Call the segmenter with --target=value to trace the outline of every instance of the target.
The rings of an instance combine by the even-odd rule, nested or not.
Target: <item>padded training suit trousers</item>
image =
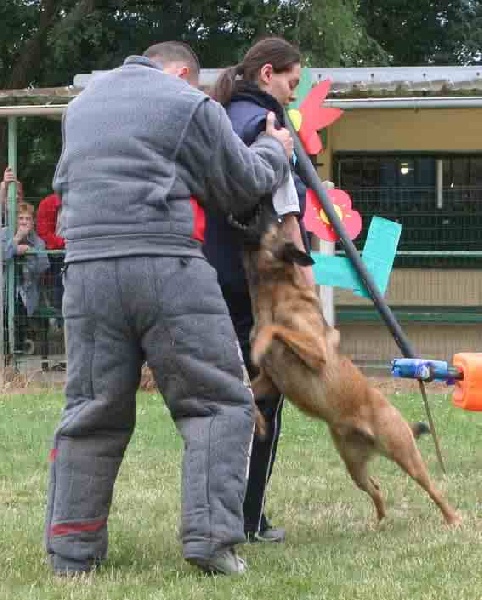
[[[243,380],[243,366],[234,329],[213,268],[203,258],[150,256],[100,260],[70,264],[65,273],[63,310],[66,329],[67,370],[66,405],[54,439],[46,523],[46,544],[56,570],[86,571],[106,557],[107,549],[107,522],[116,476],[135,424],[135,400],[143,361],[147,360],[173,419],[184,441],[181,536],[185,558],[209,558],[220,549],[244,541],[242,505],[245,492],[248,457],[253,430],[252,398],[249,383]]]

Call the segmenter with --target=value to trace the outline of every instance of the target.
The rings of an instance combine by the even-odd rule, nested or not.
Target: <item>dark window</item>
[[[399,250],[431,250],[454,251],[482,250],[482,155],[378,154],[361,154],[337,153],[334,158],[335,183],[351,195],[354,207],[361,212],[364,222],[364,230],[356,243],[362,247],[371,216],[376,215],[401,222],[403,227]],[[428,261],[403,260],[398,263],[407,265],[424,264],[431,266],[449,263],[432,259]],[[437,190],[437,161],[442,161],[442,190]],[[456,263],[462,266],[473,266],[474,262],[463,259]]]
[[[436,184],[436,162],[435,158],[431,157],[419,157],[415,159],[415,169],[416,179],[415,184],[418,186],[425,186],[434,187]]]
[[[445,160],[446,165],[444,171],[444,175],[447,174],[447,180],[444,179],[444,187],[454,188],[455,187],[462,187],[470,185],[470,159],[466,157],[457,157]]]
[[[482,156],[478,156],[476,157],[472,157],[470,163],[470,186],[482,186]]]
[[[380,184],[380,178],[379,161],[375,158],[365,157],[363,161],[363,167],[362,180],[367,187],[378,187]]]

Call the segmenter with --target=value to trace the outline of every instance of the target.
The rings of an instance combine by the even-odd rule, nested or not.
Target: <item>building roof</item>
[[[482,95],[482,67],[388,67],[366,68],[329,68],[325,69],[317,68],[311,69],[312,78],[314,83],[322,80],[329,79],[333,82],[330,92],[330,97],[349,97],[354,98],[402,96],[469,96]]]
[[[327,105],[338,106],[344,108],[385,107],[390,108],[409,107],[417,103],[417,107],[437,105],[428,101],[429,97],[440,104],[445,100],[447,105],[474,106],[470,99],[480,101],[482,96],[482,67],[447,67],[430,66],[424,67],[330,68],[310,68],[313,84],[326,79],[331,79],[332,84]],[[91,79],[104,71],[93,71],[92,73],[75,75],[72,85],[54,88],[29,88],[21,90],[0,90],[0,107],[13,107],[0,112],[0,114],[14,114],[14,107],[42,106],[51,108],[52,114],[56,107],[63,107],[82,90]],[[201,86],[206,89],[215,81],[222,69],[201,69]],[[383,100],[382,104],[375,104],[377,100]],[[45,114],[49,114],[45,107]]]
[[[310,68],[313,84],[329,78],[332,82],[330,97],[351,97],[355,98],[372,97],[403,96],[480,95],[482,91],[482,67],[476,67],[429,66],[425,67],[385,67],[363,68]],[[214,83],[222,69],[201,69],[201,86],[208,87]],[[103,71],[95,71],[90,74],[79,74],[75,76],[73,82],[75,86],[84,88],[90,78]]]

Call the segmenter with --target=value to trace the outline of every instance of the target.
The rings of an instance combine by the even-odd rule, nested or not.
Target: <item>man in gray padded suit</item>
[[[272,193],[288,176],[292,141],[287,130],[276,130],[270,118],[265,134],[248,149],[234,132],[222,107],[196,88],[200,66],[190,47],[178,42],[165,42],[149,48],[142,56],[129,56],[121,67],[96,77],[68,107],[63,122],[63,149],[54,180],[54,189],[62,198],[62,230],[66,240],[64,312],[67,350],[66,405],[54,439],[46,524],[46,545],[56,574],[74,574],[92,570],[106,557],[108,515],[116,476],[135,424],[135,398],[143,362],[147,359],[185,445],[182,474],[182,514],[181,533],[184,558],[207,572],[241,573],[246,567],[233,548],[244,540],[242,507],[253,422],[251,391],[243,382],[243,368],[233,327],[212,266],[206,262],[201,249],[203,207],[238,217],[253,210],[263,195]]]

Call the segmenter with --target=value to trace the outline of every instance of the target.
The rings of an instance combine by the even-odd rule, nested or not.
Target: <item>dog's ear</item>
[[[304,267],[313,265],[314,261],[309,254],[301,250],[292,242],[286,242],[281,248],[275,255],[278,259],[284,262],[291,264],[296,264]]]

